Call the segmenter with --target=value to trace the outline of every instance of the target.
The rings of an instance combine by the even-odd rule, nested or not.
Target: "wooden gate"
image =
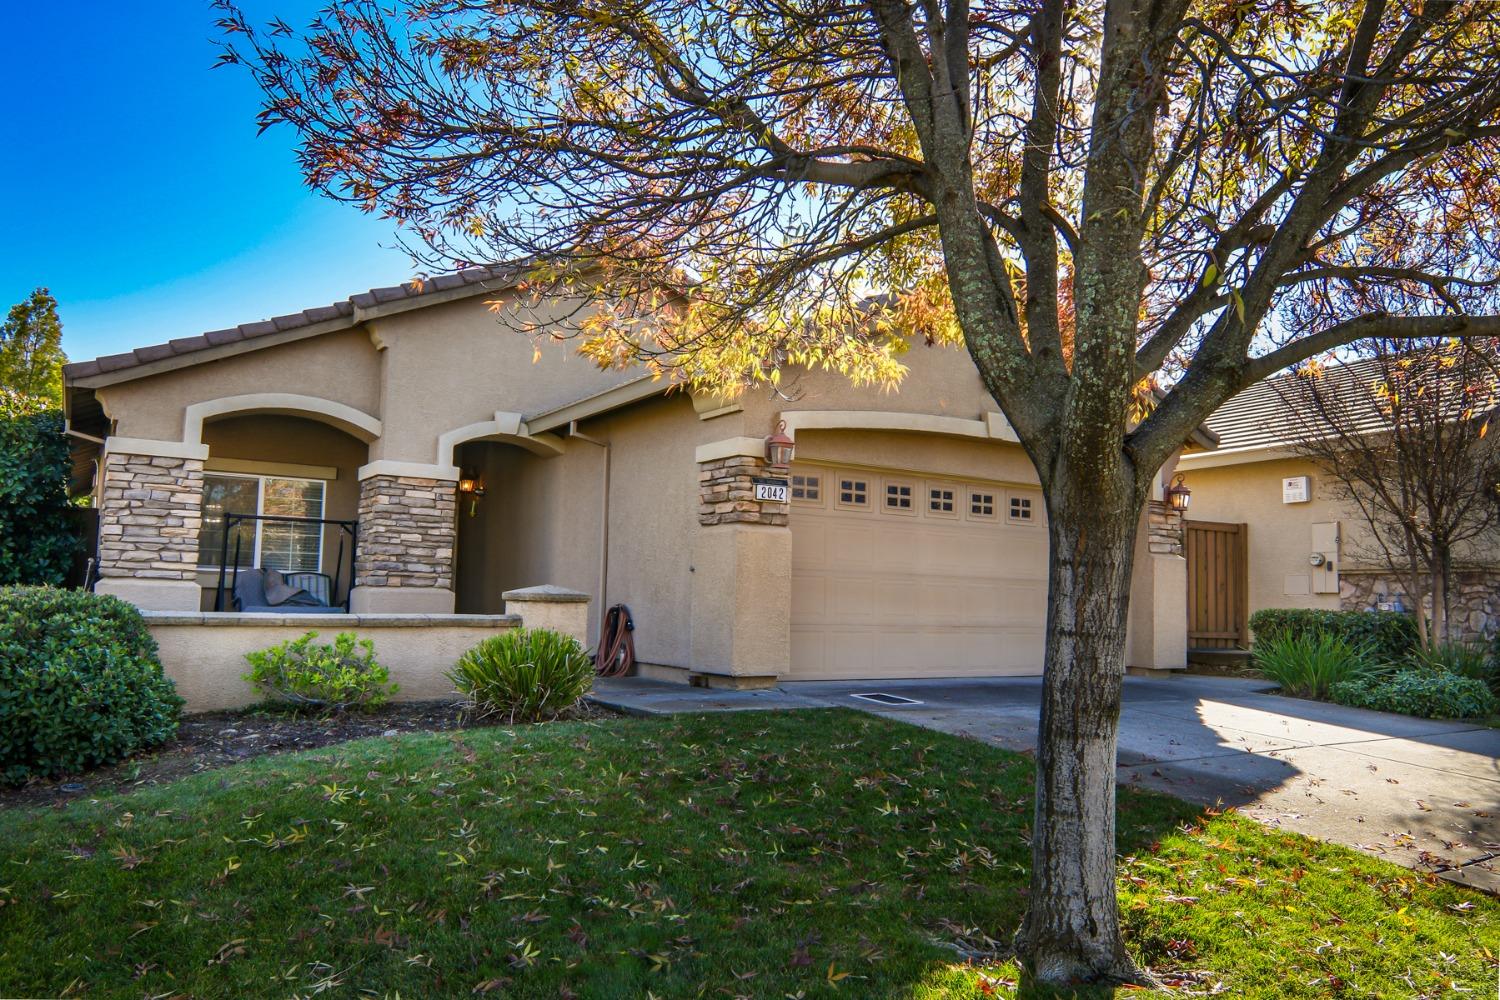
[[[1185,551],[1187,564],[1188,649],[1242,648],[1248,645],[1247,525],[1189,520],[1185,525]]]

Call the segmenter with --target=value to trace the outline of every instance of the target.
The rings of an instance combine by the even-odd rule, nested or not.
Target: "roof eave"
[[[125,364],[107,371],[97,371],[99,359],[63,366],[65,386],[93,389],[126,382],[345,330],[358,328],[368,322],[476,296],[500,294],[514,289],[523,279],[524,269],[517,268],[511,272],[449,288],[426,291],[384,301],[370,301],[373,292],[362,293],[345,300],[353,306],[348,312],[325,320],[234,340],[135,364]]]

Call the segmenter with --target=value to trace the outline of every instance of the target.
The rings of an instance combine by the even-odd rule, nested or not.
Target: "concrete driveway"
[[[1266,824],[1349,845],[1411,868],[1440,871],[1453,881],[1500,893],[1500,729],[1366,711],[1270,694],[1266,682],[1181,675],[1165,679],[1126,678],[1118,757],[1120,780],[1158,789],[1201,803],[1230,805]],[[715,691],[635,679],[599,681],[594,698],[602,704],[641,714],[846,706],[1025,752],[1035,747],[1040,686],[1038,678],[954,679],[865,682],[799,682],[764,691]],[[853,695],[879,692],[911,700],[914,704],[882,705]]]

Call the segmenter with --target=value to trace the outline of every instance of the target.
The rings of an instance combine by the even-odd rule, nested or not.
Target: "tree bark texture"
[[[1017,953],[1032,979],[1039,983],[1135,982],[1141,975],[1126,952],[1119,923],[1115,878],[1115,770],[1130,578],[1141,501],[1125,486],[1103,495],[1065,479],[1047,491],[1051,549],[1045,669],[1037,757],[1037,782],[1028,913],[1016,937]]]

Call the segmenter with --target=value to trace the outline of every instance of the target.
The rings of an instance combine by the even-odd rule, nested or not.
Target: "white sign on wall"
[[[1283,504],[1305,503],[1310,501],[1310,477],[1306,476],[1287,477],[1282,480]]]

